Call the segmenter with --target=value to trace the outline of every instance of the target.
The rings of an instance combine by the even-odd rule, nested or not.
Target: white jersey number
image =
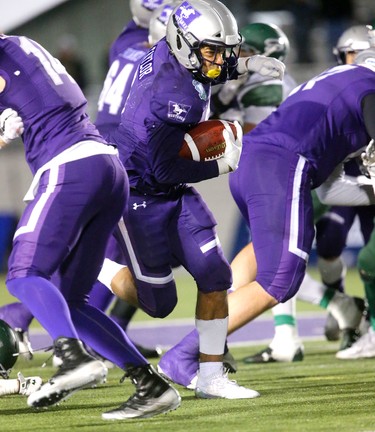
[[[73,78],[68,74],[65,68],[58,59],[55,58],[47,51],[41,46],[35,42],[33,42],[26,38],[21,36],[20,38],[20,46],[25,52],[28,55],[32,54],[40,60],[41,64],[46,72],[53,81],[55,85],[62,85],[63,83],[62,76],[66,76],[73,82],[75,82]]]
[[[98,105],[98,110],[102,111],[105,104],[109,105],[109,113],[116,116],[123,107],[123,97],[129,78],[133,76],[133,72],[135,65],[130,63],[126,64],[119,72],[120,65],[120,61],[117,60],[112,63],[105,80],[104,85],[99,98]]]

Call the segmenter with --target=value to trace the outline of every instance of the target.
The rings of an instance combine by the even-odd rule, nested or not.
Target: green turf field
[[[338,431],[342,432],[371,431],[375,430],[374,399],[375,395],[374,364],[373,360],[349,361],[338,361],[334,356],[337,344],[323,342],[308,342],[304,345],[307,353],[304,362],[289,364],[247,365],[239,363],[239,370],[235,377],[240,383],[255,389],[261,393],[261,397],[251,400],[234,401],[224,400],[197,400],[192,392],[177,386],[182,398],[182,403],[179,409],[168,414],[144,420],[118,421],[112,422],[101,420],[101,413],[119,405],[131,395],[133,388],[128,380],[119,385],[121,371],[117,369],[110,369],[107,383],[97,388],[78,392],[59,406],[44,410],[35,411],[27,407],[25,396],[8,396],[0,399],[0,432],[15,431],[111,431],[174,432],[178,431],[221,432],[277,432]],[[30,363],[20,360],[16,366],[26,374],[39,374],[45,378],[51,376],[53,370],[51,366],[40,369],[41,365],[46,356],[40,354]],[[250,348],[235,348],[231,350],[238,361],[249,352]]]
[[[27,407],[25,397],[19,395],[2,397],[0,401],[0,432],[17,431],[111,431],[173,432],[178,431],[221,432],[280,432],[330,431],[351,432],[359,431],[366,432],[375,430],[374,400],[375,396],[374,360],[341,361],[334,358],[339,342],[329,343],[323,340],[317,341],[305,341],[305,358],[303,362],[285,364],[247,365],[240,362],[244,356],[256,352],[260,347],[236,347],[231,350],[239,365],[239,372],[233,376],[239,383],[259,391],[262,397],[252,400],[233,401],[225,400],[197,400],[192,392],[177,386],[182,398],[182,406],[176,411],[149,419],[113,422],[101,420],[101,413],[118,406],[132,394],[133,387],[128,380],[119,385],[122,374],[119,369],[110,369],[107,383],[97,388],[78,392],[60,406],[37,411]],[[194,310],[195,298],[195,289],[190,278],[182,277],[178,279],[180,303],[170,318],[191,317]],[[40,367],[49,355],[37,353],[32,363],[19,359],[15,366],[13,376],[19,369],[26,375],[39,375],[46,379],[54,373],[50,360],[45,368]],[[362,287],[355,270],[348,273],[348,290],[353,294],[362,295]],[[1,285],[1,305],[12,300]],[[318,310],[313,307],[300,303],[297,310]],[[136,320],[143,320],[147,317],[139,312]]]

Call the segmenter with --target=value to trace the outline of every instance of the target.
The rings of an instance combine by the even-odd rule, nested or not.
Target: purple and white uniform
[[[136,280],[139,304],[151,316],[164,317],[172,311],[177,301],[176,289],[171,267],[177,263],[184,266],[195,278],[199,290],[203,292],[226,290],[231,287],[231,274],[229,266],[223,255],[215,230],[216,223],[210,211],[194,188],[187,186],[184,182],[199,182],[219,175],[216,161],[198,162],[182,159],[178,155],[186,130],[209,116],[210,84],[202,84],[171,55],[164,38],[147,53],[140,65],[122,114],[120,126],[113,138],[119,149],[121,159],[128,172],[131,189],[128,210],[124,216],[125,223],[121,230],[127,261]]]
[[[95,123],[101,134],[106,138],[120,124],[121,116],[121,112],[129,93],[130,87],[138,65],[149,49],[147,42],[148,40],[148,30],[137,26],[132,20],[110,47],[109,62],[110,66],[98,101],[98,111]]]
[[[106,244],[124,210],[128,193],[128,182],[126,173],[118,157],[115,147],[106,143],[86,114],[86,99],[76,83],[67,73],[64,67],[37,43],[25,37],[0,35],[0,76],[6,81],[5,89],[0,95],[0,110],[10,107],[16,110],[24,121],[25,130],[23,137],[26,159],[34,175],[34,180],[27,196],[30,200],[20,220],[14,238],[13,247],[9,260],[7,282],[8,290],[23,303],[54,339],[63,336],[81,339],[104,357],[123,367],[127,364],[144,364],[145,360],[140,356],[126,336],[104,313],[87,304],[88,294],[99,273],[104,257]],[[52,274],[59,284],[59,289],[50,282]]]
[[[23,137],[26,160],[34,176],[32,188],[27,195],[31,201],[20,220],[14,239],[13,251],[10,257],[8,279],[33,275],[49,277],[63,261],[68,252],[76,246],[79,234],[88,221],[98,212],[98,221],[107,221],[109,226],[100,230],[99,238],[95,233],[99,251],[105,246],[112,224],[114,226],[124,204],[125,189],[124,173],[116,155],[116,149],[105,142],[86,114],[86,101],[80,89],[61,64],[37,43],[25,37],[0,36],[0,74],[6,82],[5,90],[0,97],[0,110],[10,107],[16,110],[23,119],[25,130]],[[94,259],[88,258],[92,282],[78,283],[76,289],[88,292],[100,267],[101,252],[92,254],[92,249],[87,255],[99,255]],[[118,194],[119,203],[113,206],[110,199]],[[76,194],[84,190],[84,195],[75,199]],[[92,171],[92,164],[98,167]],[[98,210],[103,209],[102,216]]]
[[[296,293],[303,278],[314,235],[313,214],[310,190],[322,184],[340,163],[366,146],[370,139],[368,124],[365,120],[361,104],[365,98],[375,93],[375,73],[366,67],[353,65],[345,65],[330,69],[298,87],[274,112],[243,139],[243,150],[238,170],[230,175],[230,184],[233,197],[250,226],[257,262],[257,282],[271,295],[283,303]]]

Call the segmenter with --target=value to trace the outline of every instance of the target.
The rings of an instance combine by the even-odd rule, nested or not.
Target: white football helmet
[[[202,74],[201,69],[203,64],[203,60],[199,49],[204,45],[223,47],[227,49],[224,62],[230,57],[238,58],[240,44],[242,39],[239,33],[237,23],[233,15],[227,7],[218,0],[185,0],[173,10],[167,25],[167,30],[166,39],[171,51],[181,65],[195,73],[206,79],[207,77]]]
[[[336,57],[338,64],[346,64],[346,53],[356,53],[365,50],[369,49],[371,46],[370,40],[374,37],[373,34],[374,31],[371,26],[361,25],[357,25],[349,28],[342,34],[338,40],[336,45],[333,49],[333,53]]]
[[[357,54],[354,61],[355,64],[359,64],[367,67],[375,71],[375,48],[370,48],[362,51]]]
[[[137,25],[144,28],[148,28],[152,12],[157,8],[161,6],[167,0],[130,0],[130,9],[134,20]]]
[[[167,24],[170,16],[175,7],[179,5],[182,1],[169,1],[165,2],[162,6],[160,6],[152,12],[149,24],[149,41],[150,45],[154,45],[161,39],[166,35]]]

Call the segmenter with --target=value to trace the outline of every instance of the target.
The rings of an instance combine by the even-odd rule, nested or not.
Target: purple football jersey
[[[95,123],[102,135],[109,139],[111,133],[120,123],[122,110],[129,92],[138,65],[149,49],[147,42],[148,34],[147,30],[137,26],[132,20],[112,45],[109,58],[110,60],[110,67],[105,80],[98,102],[98,113]]]
[[[218,176],[217,161],[203,162],[196,162],[178,157],[178,152],[181,146],[185,132],[199,122],[207,119],[209,114],[210,84],[203,84],[195,79],[194,75],[182,66],[169,51],[166,41],[162,39],[144,57],[139,67],[122,114],[120,126],[113,138],[119,149],[120,157],[129,173],[130,184],[151,193],[161,193],[181,183],[188,182],[196,182]]]
[[[135,22],[132,19],[125,27],[121,33],[116,39],[113,43],[110,49],[109,56],[109,64],[112,64],[121,53],[129,47],[148,41],[148,29],[137,26]]]
[[[354,65],[344,65],[329,69],[316,77],[297,87],[281,106],[244,138],[244,147],[253,143],[264,143],[279,146],[304,156],[315,170],[312,177],[313,187],[317,187],[331,174],[335,167],[343,161],[350,155],[355,153],[368,144],[370,138],[365,128],[361,105],[361,101],[364,96],[375,91],[375,72],[365,67]]]
[[[0,35],[0,75],[6,82],[6,91],[0,94],[0,111],[9,107],[17,111],[22,118],[25,126],[25,131],[23,139],[27,161],[33,173],[59,153],[80,141],[89,140],[104,142],[96,128],[90,121],[86,112],[87,101],[79,87],[60,62],[49,54],[44,48],[34,41],[24,37]]]

